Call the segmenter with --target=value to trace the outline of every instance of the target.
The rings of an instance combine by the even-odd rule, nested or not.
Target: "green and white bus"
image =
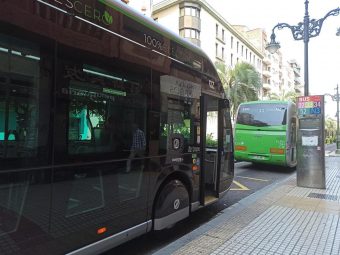
[[[295,167],[297,163],[296,158],[296,145],[297,123],[296,107],[293,102],[285,101],[254,101],[240,104],[237,113],[234,133],[235,139],[235,159],[239,161],[244,161],[292,167]]]
[[[228,191],[233,179],[234,172],[233,143],[229,104],[213,64],[201,49],[172,33],[152,20],[134,11],[121,1],[107,0],[0,0],[0,254],[97,254],[152,230],[164,229],[189,216],[194,211],[216,201]]]

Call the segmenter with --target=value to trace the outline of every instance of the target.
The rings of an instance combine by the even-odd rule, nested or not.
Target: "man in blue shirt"
[[[144,157],[144,156],[146,145],[145,135],[143,131],[140,129],[139,128],[137,124],[133,124],[132,127],[133,131],[133,135],[132,144],[130,150],[130,154],[127,163],[127,167],[126,172],[130,172],[131,168],[131,162],[136,156],[140,157]]]

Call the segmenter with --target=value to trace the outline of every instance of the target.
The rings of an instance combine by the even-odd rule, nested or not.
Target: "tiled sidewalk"
[[[225,209],[222,214],[203,226],[154,254],[210,254],[214,255],[221,254],[319,254],[340,254],[340,157],[326,157],[326,190],[296,187],[296,181],[295,176],[248,197],[230,208]]]

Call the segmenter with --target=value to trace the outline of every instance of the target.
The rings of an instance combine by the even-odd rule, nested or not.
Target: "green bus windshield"
[[[273,126],[279,126],[286,125],[287,119],[287,104],[277,103],[279,104],[272,104],[259,103],[255,104],[248,104],[240,105],[237,117],[236,124],[240,124],[244,125],[260,127]]]

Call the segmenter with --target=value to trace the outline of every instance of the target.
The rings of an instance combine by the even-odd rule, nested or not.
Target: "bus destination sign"
[[[298,110],[298,114],[299,116],[304,115],[314,115],[321,114],[322,112],[322,108],[323,96],[317,95],[313,96],[306,96],[298,97],[298,104],[297,106]]]

